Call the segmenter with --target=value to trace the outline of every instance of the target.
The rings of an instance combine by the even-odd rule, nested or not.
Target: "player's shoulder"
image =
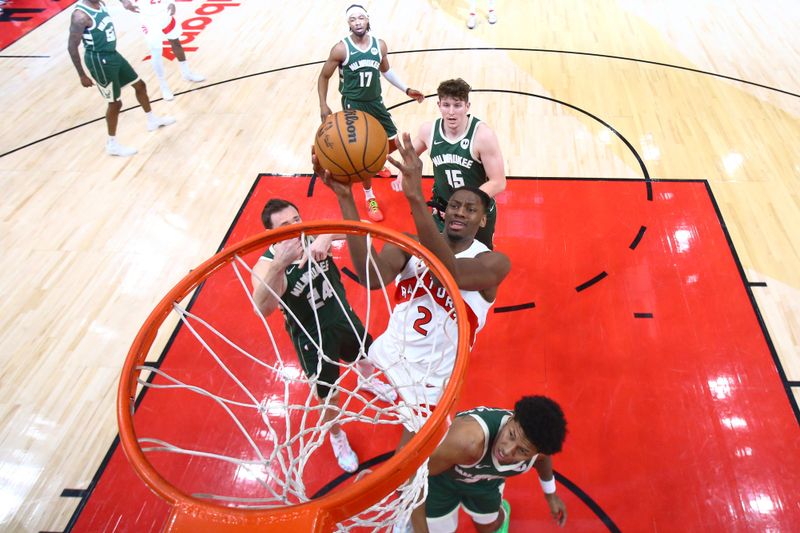
[[[471,411],[458,416],[454,419],[451,430],[456,434],[458,446],[462,454],[471,458],[473,462],[479,460],[483,454],[485,445],[486,436],[483,427],[476,417],[475,413]]]

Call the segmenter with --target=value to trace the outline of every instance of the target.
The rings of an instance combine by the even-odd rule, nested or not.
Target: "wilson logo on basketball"
[[[345,118],[348,143],[352,144],[357,142],[357,136],[355,123],[358,121],[358,114],[353,110],[344,110]]]

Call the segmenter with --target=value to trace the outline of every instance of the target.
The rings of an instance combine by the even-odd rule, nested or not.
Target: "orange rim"
[[[144,363],[161,324],[172,311],[172,305],[181,301],[205,279],[217,270],[234,261],[235,256],[242,256],[275,242],[307,234],[337,233],[359,235],[370,233],[423,259],[451,295],[459,292],[453,277],[433,254],[416,241],[394,230],[361,222],[324,220],[283,227],[256,235],[216,254],[188,274],[160,301],[141,327],[126,357],[119,384],[117,399],[117,417],[123,451],[137,474],[151,490],[173,507],[166,529],[175,531],[195,528],[207,521],[216,523],[215,530],[220,532],[220,521],[235,529],[257,526],[263,530],[274,523],[279,529],[304,524],[303,531],[328,531],[337,523],[370,507],[409,477],[435,449],[447,430],[447,418],[455,406],[466,371],[468,358],[469,332],[466,320],[458,320],[458,347],[453,373],[431,417],[403,449],[357,482],[339,491],[305,503],[266,510],[250,510],[216,505],[193,497],[177,489],[157,472],[141,450],[133,423],[138,371],[134,369]],[[456,316],[466,318],[466,307],[462,299],[454,297]]]

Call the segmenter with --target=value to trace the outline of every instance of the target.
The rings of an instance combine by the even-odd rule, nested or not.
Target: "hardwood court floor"
[[[118,138],[141,151],[128,161],[104,156],[103,102],[94,89],[82,90],[65,51],[69,13],[62,13],[0,53],[4,56],[48,56],[44,58],[0,57],[0,86],[5,104],[0,147],[0,253],[0,352],[2,399],[0,403],[0,525],[9,531],[62,530],[75,510],[77,499],[60,497],[63,489],[85,490],[116,433],[113,411],[116,378],[128,346],[151,307],[181,276],[215,250],[258,173],[308,173],[308,149],[318,118],[315,77],[332,44],[346,32],[341,3],[304,1],[292,3],[241,0],[212,16],[193,37],[190,62],[209,79],[197,88],[180,79],[174,65],[166,65],[173,89],[180,92],[173,103],[155,102],[156,113],[175,115],[178,124],[150,135],[139,109],[122,114]],[[494,126],[503,148],[507,172],[510,176],[643,178],[700,179],[709,182],[748,280],[774,347],[787,399],[796,414],[800,391],[800,150],[800,102],[798,9],[793,1],[674,2],[630,1],[499,2],[499,24],[480,23],[472,32],[464,28],[465,5],[460,2],[409,0],[370,5],[374,30],[396,53],[389,58],[405,81],[431,95],[440,80],[460,75],[475,87],[472,113]],[[154,99],[159,97],[135,18],[111,3],[123,52],[147,82]],[[422,104],[403,105],[392,112],[401,129],[414,131],[420,123],[436,116],[435,97]],[[204,2],[178,2],[179,18],[190,19]],[[389,106],[405,101],[399,91],[387,86],[384,97]],[[770,512],[760,499],[755,512]],[[327,102],[338,108],[333,88]],[[796,428],[786,441],[797,443]],[[135,102],[129,90],[124,104]]]

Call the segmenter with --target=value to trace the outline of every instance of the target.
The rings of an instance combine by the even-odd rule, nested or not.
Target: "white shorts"
[[[430,533],[455,533],[458,528],[459,509],[463,509],[475,523],[483,525],[490,524],[496,520],[499,515],[499,510],[492,513],[481,514],[473,512],[462,505],[458,505],[455,509],[446,515],[434,518],[427,518],[427,523]]]
[[[174,17],[166,13],[161,16],[154,16],[142,17],[142,30],[150,47],[153,48],[160,48],[165,38],[169,40],[174,40],[179,39],[181,32],[181,28]]]
[[[438,403],[452,373],[454,362],[454,356],[438,353],[438,357],[427,357],[421,360],[409,361],[405,354],[410,348],[392,339],[390,335],[383,334],[376,339],[370,347],[367,358],[380,369],[397,391],[402,401],[409,407],[403,414],[405,419],[415,421],[405,425],[409,431],[417,432],[430,414],[431,409]]]

